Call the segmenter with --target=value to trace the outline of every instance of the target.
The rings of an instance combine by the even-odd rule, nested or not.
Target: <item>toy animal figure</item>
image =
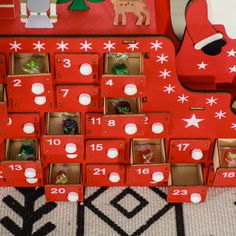
[[[20,19],[21,17],[21,22],[26,23],[25,26],[27,28],[53,28],[53,23],[57,22],[56,3],[57,0],[20,0],[21,14]],[[27,9],[28,9],[30,13],[29,18],[28,16]],[[48,17],[48,10],[50,10],[50,14]]]
[[[236,46],[236,20],[235,16],[236,2],[235,0],[222,1],[223,0],[194,0],[188,4],[186,12],[186,30],[181,48],[177,56],[177,72],[182,82],[190,86],[198,84],[202,84],[202,89],[219,89],[225,86],[232,88],[236,86]]]
[[[126,13],[131,13],[135,14],[138,18],[136,22],[136,25],[142,25],[144,19],[145,17],[145,25],[150,25],[150,13],[148,8],[147,8],[145,0],[111,0],[114,6],[115,15],[114,18],[114,25],[118,25],[119,23],[119,18],[120,14],[122,19],[121,21],[121,25],[126,25],[127,21],[126,17]]]

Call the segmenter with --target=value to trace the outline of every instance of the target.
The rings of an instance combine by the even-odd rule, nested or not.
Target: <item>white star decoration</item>
[[[109,39],[108,43],[104,43],[104,47],[105,45],[104,49],[108,49],[109,53],[111,50],[111,49],[115,49],[114,45],[117,43],[112,43]]]
[[[21,46],[21,43],[17,43],[15,40],[14,42],[9,44],[11,46],[10,49],[14,49],[16,53],[17,52],[19,48],[19,50],[23,49],[19,46]]]
[[[201,64],[196,64],[198,65],[198,69],[201,70],[201,69],[205,70],[207,65],[209,65],[204,63],[205,62],[201,62]]]
[[[236,132],[236,123],[232,123],[231,129],[234,129]]]
[[[158,60],[157,58],[156,62],[160,62],[162,65],[164,62],[168,62],[167,58],[169,57],[167,56],[165,56],[162,52],[161,56],[157,56]]]
[[[164,86],[165,90],[162,91],[169,93],[167,94],[171,94],[171,92],[175,92],[175,89],[174,91],[175,86],[172,86],[170,83],[168,86]]]
[[[139,49],[138,45],[140,44],[138,43],[131,43],[133,44],[129,44],[129,47],[128,45],[127,49],[131,49],[133,52],[135,49]]]
[[[229,68],[231,74],[232,73],[236,73],[236,66],[234,64],[234,66]]]
[[[158,49],[162,49],[162,46],[160,46],[164,43],[158,41],[157,39],[155,42],[151,42],[151,49],[155,49],[156,52]]]
[[[163,77],[165,80],[167,77],[171,77],[170,76],[171,71],[167,71],[167,69],[163,70],[165,71],[160,71],[160,73],[159,77]]]
[[[34,46],[36,46],[32,49],[37,50],[39,51],[37,52],[40,52],[42,48],[43,51],[45,49],[44,44],[45,46],[45,43],[41,43],[39,40],[37,43],[33,43]]]
[[[219,120],[226,117],[226,115],[225,117],[226,112],[223,112],[222,110],[219,112],[215,112],[216,116],[215,114],[215,118],[218,118]]]
[[[213,95],[211,98],[207,98],[207,100],[206,104],[209,104],[211,107],[213,104],[217,104],[216,100],[217,102],[218,99],[213,97]]]
[[[188,100],[189,96],[185,96],[184,93],[182,96],[178,96],[179,99],[177,101],[182,103],[183,105],[184,102],[188,102]]]
[[[228,57],[235,57],[236,53],[236,50],[235,52],[233,48],[231,51],[227,51],[228,55]]]
[[[80,47],[81,50],[84,49],[86,53],[88,50],[88,49],[92,49],[91,44],[92,46],[92,43],[88,43],[87,39],[84,43],[80,43],[81,46],[83,47]]]
[[[66,48],[68,51],[69,48],[68,47],[69,43],[64,43],[64,41],[59,42],[61,43],[57,43],[57,47],[58,45],[57,50],[61,50],[63,53]]]
[[[202,122],[204,119],[197,119],[195,114],[194,113],[190,119],[183,119],[186,123],[187,121],[187,125],[184,127],[187,128],[193,126],[199,128],[200,128],[198,123]]]

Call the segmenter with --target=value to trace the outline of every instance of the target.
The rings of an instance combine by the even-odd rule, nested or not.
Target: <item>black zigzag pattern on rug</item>
[[[76,221],[80,223],[77,226],[77,236],[81,236],[84,235],[84,221],[81,225],[81,218],[83,221],[85,217],[80,216],[82,215],[84,216],[85,208],[86,207],[88,208],[96,215],[107,224],[116,232],[120,235],[123,236],[137,236],[142,234],[152,225],[157,221],[171,209],[174,207],[175,209],[175,215],[177,231],[177,236],[185,236],[184,221],[182,206],[182,204],[174,204],[168,203],[160,210],[155,214],[143,225],[139,228],[131,235],[130,235],[126,232],[118,225],[111,219],[108,217],[99,209],[94,205],[93,206],[93,201],[110,188],[102,187],[101,187],[84,201],[84,205],[80,205],[78,208],[78,216],[79,220]],[[164,192],[157,188],[149,188],[164,200],[166,200],[167,196]],[[129,187],[122,191],[130,191]]]
[[[24,205],[22,205],[15,199],[9,195],[2,199],[3,203],[13,210],[19,217],[21,217],[23,222],[22,227],[18,226],[12,219],[6,216],[0,220],[0,223],[10,232],[14,235],[21,236],[41,236],[46,235],[55,230],[56,226],[50,222],[48,222],[40,228],[33,232],[33,227],[34,223],[41,219],[42,217],[50,212],[57,207],[57,203],[45,203],[35,211],[34,208],[35,201],[44,195],[44,188],[16,188],[24,197]]]

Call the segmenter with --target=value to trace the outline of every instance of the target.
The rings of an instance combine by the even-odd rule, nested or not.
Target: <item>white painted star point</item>
[[[15,42],[8,44],[12,47],[10,47],[11,51],[13,49],[16,53],[17,51],[23,49],[21,47],[21,43],[17,43],[17,41],[13,41]]]
[[[205,70],[208,64],[207,64],[203,62],[199,63],[201,64],[196,64],[198,65],[198,69],[201,70]]]
[[[45,49],[44,45],[45,47],[45,43],[41,43],[39,40],[37,43],[33,43],[33,46],[36,46],[32,49],[37,50],[39,51],[37,52],[42,52],[40,51]]]
[[[162,46],[160,46],[164,43],[158,41],[157,39],[155,42],[151,42],[151,49],[154,49],[156,52],[158,49],[162,49]]]
[[[168,62],[168,61],[167,57],[168,59],[168,55],[164,55],[163,53],[159,56],[157,56],[157,58],[156,62],[160,62],[162,65],[164,62]]]
[[[192,127],[192,126],[198,128],[200,128],[199,123],[205,120],[203,119],[198,119],[194,113],[190,119],[182,119],[187,123],[185,127],[185,128]]]
[[[59,42],[61,43],[57,43],[57,47],[58,45],[57,50],[62,50],[60,51],[64,52],[66,48],[68,51],[69,48],[68,47],[69,43],[64,43],[64,41]]]
[[[92,43],[88,43],[88,42],[86,39],[84,43],[80,43],[81,47],[80,48],[81,50],[85,50],[86,53],[88,50],[88,49],[92,49],[91,44],[92,46]]]

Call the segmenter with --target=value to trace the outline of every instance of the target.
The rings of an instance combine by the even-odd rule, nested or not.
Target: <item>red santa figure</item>
[[[236,4],[236,0],[194,0],[188,4],[186,12],[186,30],[182,44],[177,56],[177,70],[180,80],[188,86],[193,88],[206,89],[229,88],[229,90],[236,86],[236,19],[235,14]]]

